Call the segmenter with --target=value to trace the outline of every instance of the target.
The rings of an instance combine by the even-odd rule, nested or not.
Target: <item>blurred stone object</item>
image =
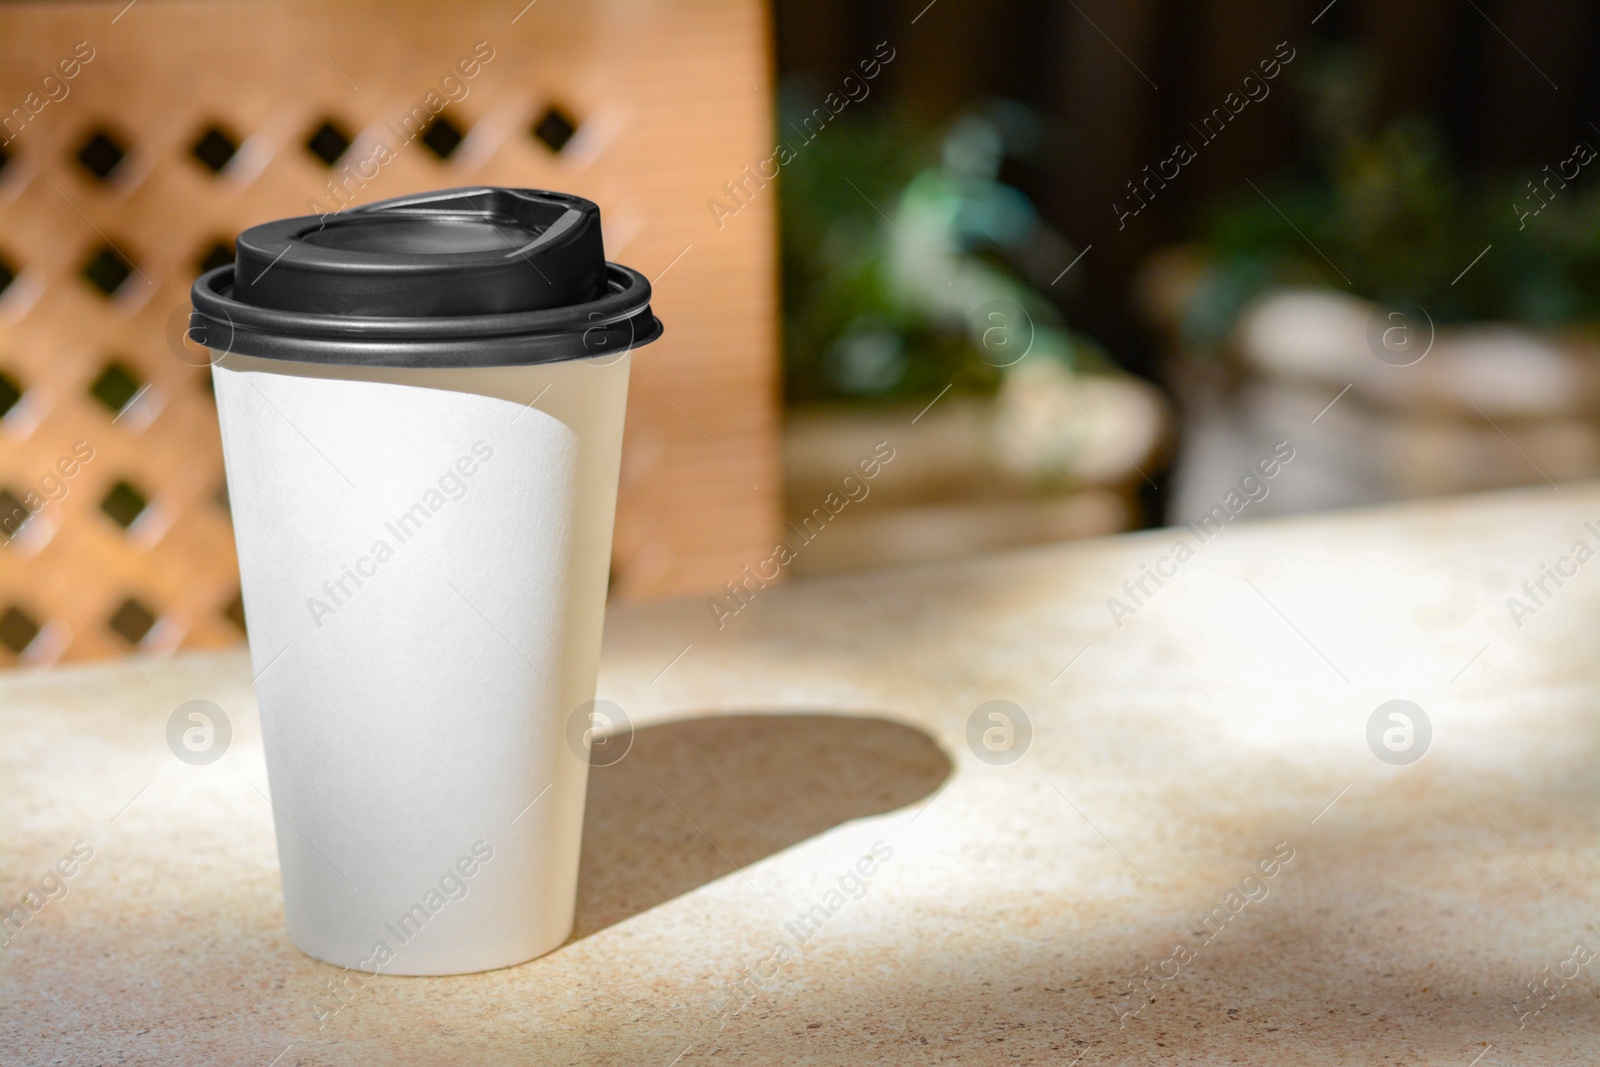
[[[1009,370],[995,403],[989,433],[993,454],[1000,468],[1035,485],[1112,485],[1143,480],[1165,443],[1169,421],[1167,404],[1158,390],[1142,380],[1123,375],[1078,375],[1056,360],[1028,360]]]
[[[1386,307],[1331,289],[1277,289],[1258,297],[1243,308],[1226,345],[1206,349],[1185,343],[1183,324],[1205,265],[1191,249],[1173,249],[1154,258],[1138,283],[1139,301],[1171,345],[1170,378],[1182,409],[1181,440],[1167,518],[1172,523],[1192,520],[1212,507],[1253,463],[1281,440],[1296,448],[1294,468],[1252,513],[1289,513],[1528,484],[1554,484],[1600,474],[1600,335],[1578,329],[1536,329],[1509,323],[1437,324],[1422,307]]]
[[[1170,419],[1160,392],[1142,380],[1120,375],[1076,375],[1055,359],[1029,359],[1011,369],[995,398],[946,397],[921,412],[917,406],[800,409],[790,412],[785,432],[786,500],[790,522],[802,522],[881,441],[893,448],[894,457],[825,531],[799,552],[792,570],[807,573],[943,558],[1128,530],[1142,521],[1136,494],[1145,476],[1164,455]]]

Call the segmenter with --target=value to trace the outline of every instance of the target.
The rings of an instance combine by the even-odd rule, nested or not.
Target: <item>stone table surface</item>
[[[1576,1064],[1600,1056],[1600,965],[1583,946],[1600,946],[1600,719],[1596,707],[1600,487],[1534,490],[1231,527],[1178,562],[1172,546],[1194,537],[1176,529],[759,589],[719,630],[704,600],[617,608],[609,618],[601,692],[633,721],[632,749],[592,776],[577,930],[565,947],[523,966],[456,978],[381,977],[336,992],[343,971],[300,955],[284,936],[273,828],[247,659],[240,651],[0,675],[0,904],[40,904],[0,950],[0,1064],[422,1064],[969,1063]],[[165,742],[168,715],[189,699],[213,700],[233,724],[227,753],[205,767],[178,761]],[[1411,737],[1384,713],[1372,744],[1368,720],[1389,700],[1413,702]]]

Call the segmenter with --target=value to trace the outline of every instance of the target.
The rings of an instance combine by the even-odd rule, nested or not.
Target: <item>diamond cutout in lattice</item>
[[[353,141],[334,120],[329,119],[324,121],[309,137],[306,142],[307,150],[326,165],[331,167],[341,158]]]
[[[137,646],[156,624],[157,616],[152,610],[135,598],[127,597],[108,620],[109,627],[130,644]]]
[[[238,592],[222,610],[222,616],[237,627],[241,633],[246,632],[246,621],[244,605],[242,599],[242,592]]]
[[[439,114],[423,131],[420,138],[425,146],[441,160],[447,159],[459,146],[466,136],[463,130],[445,114]]]
[[[0,418],[4,418],[16,405],[20,401],[23,394],[23,388],[17,381],[3,371],[0,371]]]
[[[126,481],[119,480],[110,489],[100,503],[100,510],[124,529],[130,528],[148,506],[148,500],[142,493]]]
[[[127,365],[117,359],[108,362],[89,388],[89,394],[115,416],[119,414],[138,393],[143,383]]]
[[[577,124],[566,112],[556,105],[551,105],[534,124],[531,130],[532,136],[554,152],[559,153],[577,132]]]
[[[108,245],[100,249],[84,266],[82,276],[106,297],[114,296],[135,270],[135,266],[114,248]]]
[[[109,181],[125,157],[127,149],[115,135],[102,128],[94,131],[78,149],[77,158],[81,165],[95,178],[102,181]]]
[[[0,537],[8,541],[18,534],[31,517],[32,513],[28,509],[22,497],[7,489],[0,489]]]
[[[224,240],[218,240],[211,245],[197,261],[197,267],[198,273],[203,274],[220,267],[230,265],[235,262],[235,250],[231,242]]]
[[[196,141],[191,148],[192,155],[214,173],[222,172],[238,151],[238,142],[218,126],[214,125],[207,128]]]
[[[14,604],[8,606],[0,616],[0,642],[15,655],[21,656],[43,628],[22,608]]]

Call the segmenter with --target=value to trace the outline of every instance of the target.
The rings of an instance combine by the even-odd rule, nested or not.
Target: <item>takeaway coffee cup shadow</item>
[[[883,719],[819,714],[760,714],[689,719],[635,729],[627,757],[609,766],[592,766],[588,783],[575,924],[569,944],[850,820],[897,810],[932,795],[950,775],[952,763],[930,736],[913,727]]]

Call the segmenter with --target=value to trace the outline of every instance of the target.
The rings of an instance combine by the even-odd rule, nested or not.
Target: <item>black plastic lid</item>
[[[597,205],[583,198],[547,191],[480,187],[412,195],[329,215],[284,219],[252,227],[238,237],[235,263],[205,273],[193,284],[189,339],[213,350],[304,362],[403,367],[516,365],[605,356],[641,345],[660,337],[662,326],[650,311],[650,284],[640,273],[605,260]]]

